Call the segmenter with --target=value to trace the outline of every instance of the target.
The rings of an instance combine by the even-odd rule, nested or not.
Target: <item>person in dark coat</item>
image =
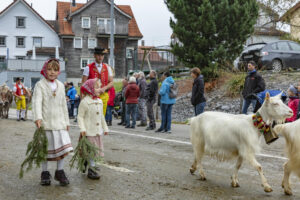
[[[119,125],[126,126],[126,100],[125,95],[126,89],[128,85],[128,79],[129,78],[125,77],[122,82],[123,88],[122,86],[122,91],[121,106],[121,122],[117,124]]]
[[[146,93],[147,100],[146,104],[147,108],[147,115],[149,119],[149,125],[146,129],[147,131],[151,130],[155,130],[156,128],[155,116],[154,115],[153,106],[156,102],[156,98],[158,90],[158,82],[156,78],[156,72],[152,70],[150,73],[150,82],[147,86]]]
[[[249,107],[251,103],[254,110],[257,100],[254,95],[255,95],[265,90],[265,82],[261,75],[256,71],[256,67],[257,67],[256,63],[254,61],[250,61],[248,64],[248,74],[245,79],[244,88],[242,93],[244,100],[243,99],[243,104],[242,113],[246,115]]]
[[[206,100],[204,96],[204,81],[203,77],[199,68],[193,68],[191,71],[191,75],[194,80],[192,91],[192,93],[191,102],[194,107],[195,112],[195,116],[196,116],[204,112],[204,109],[206,105]]]
[[[126,127],[124,128],[133,128],[134,130],[136,123],[136,115],[138,100],[138,98],[140,95],[139,87],[137,86],[135,77],[130,77],[129,81],[129,85],[127,86],[125,94],[126,102]],[[132,120],[132,124],[130,126],[130,116]]]

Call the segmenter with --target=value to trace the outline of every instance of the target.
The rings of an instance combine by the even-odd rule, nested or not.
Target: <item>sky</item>
[[[172,33],[172,31],[169,25],[171,14],[164,3],[164,0],[115,0],[116,5],[130,5],[132,9],[136,19],[141,32],[144,36],[143,40],[145,40],[145,45],[150,46],[156,46],[169,45],[170,41],[170,37]],[[56,13],[56,0],[26,0],[29,4],[33,3],[33,8],[44,18],[47,20],[54,20]],[[0,0],[0,9],[1,11],[11,3],[14,1],[12,0]],[[76,0],[76,2],[81,3],[86,3],[88,0]],[[70,0],[59,0],[62,1],[70,2]]]

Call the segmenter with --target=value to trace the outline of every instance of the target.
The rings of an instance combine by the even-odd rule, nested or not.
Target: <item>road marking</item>
[[[120,131],[116,131],[112,130],[110,132],[119,134],[123,135],[127,135],[130,136],[143,138],[155,140],[168,142],[173,143],[188,145],[193,145],[189,142],[187,142],[178,140],[168,139],[157,137],[141,135],[134,134]],[[278,159],[283,160],[288,160],[288,158],[284,157],[271,155],[267,154],[256,154],[257,156],[262,157]],[[78,127],[78,125],[69,125],[73,127]]]
[[[134,171],[121,167],[118,167],[102,163],[96,163],[100,165],[108,168],[119,172],[130,173],[134,173]]]

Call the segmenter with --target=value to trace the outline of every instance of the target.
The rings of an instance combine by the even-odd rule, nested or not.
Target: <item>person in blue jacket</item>
[[[172,115],[171,117],[172,109],[173,105],[176,103],[176,99],[174,98],[170,98],[169,96],[170,90],[170,86],[175,83],[173,78],[171,77],[169,72],[165,72],[162,77],[164,81],[163,82],[161,87],[159,93],[161,97],[160,99],[161,117],[162,122],[160,128],[155,132],[160,132],[171,133],[171,127]]]
[[[69,85],[69,89],[67,93],[67,98],[68,96],[71,106],[71,108],[69,112],[69,116],[70,118],[74,118],[74,109],[75,101],[77,93],[77,92],[72,82],[70,82]]]

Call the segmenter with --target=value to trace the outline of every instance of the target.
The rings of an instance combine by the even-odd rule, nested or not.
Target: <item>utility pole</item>
[[[115,23],[114,17],[115,19],[114,14],[114,0],[111,0],[111,19],[110,23],[111,21],[110,27],[111,25],[110,41],[110,64],[114,70],[115,67],[114,60],[114,35],[115,25],[114,21]]]

